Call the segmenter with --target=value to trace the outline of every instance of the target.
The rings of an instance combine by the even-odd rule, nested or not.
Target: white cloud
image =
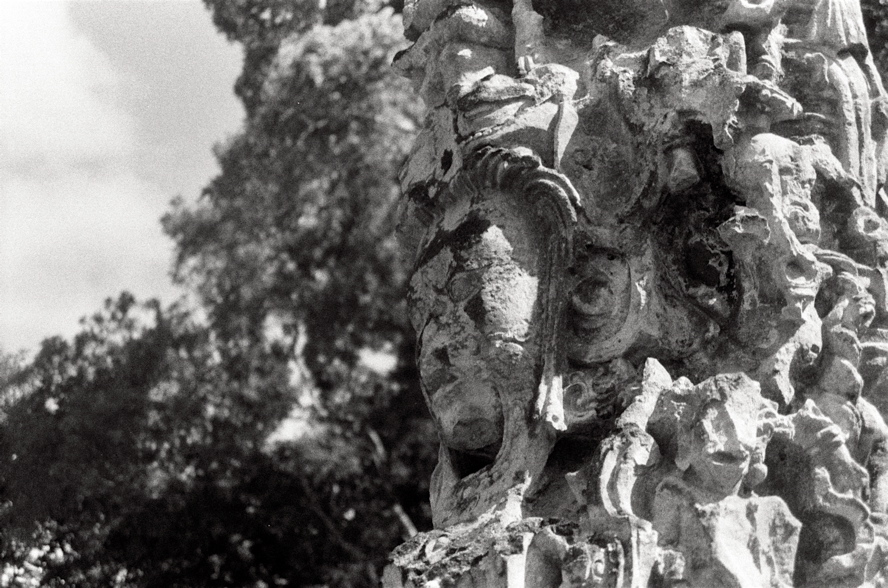
[[[0,3],[0,122],[3,132],[0,136],[4,159],[7,163],[33,165],[35,157],[40,164],[52,164],[61,159],[67,163],[125,155],[131,148],[132,121],[113,104],[117,78],[106,57],[94,48],[86,38],[76,34],[64,2],[8,0]]]
[[[43,337],[57,333],[69,335],[77,330],[77,318],[99,309],[103,298],[129,288],[141,298],[172,293],[166,275],[171,245],[162,234],[158,222],[168,198],[135,174],[134,123],[117,101],[118,77],[105,56],[75,30],[63,2],[0,0],[0,345],[7,350],[35,346]]]

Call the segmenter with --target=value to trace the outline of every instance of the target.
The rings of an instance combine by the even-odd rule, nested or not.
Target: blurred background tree
[[[377,586],[387,553],[412,533],[429,527],[428,484],[438,442],[417,387],[413,343],[403,303],[406,268],[398,256],[394,233],[398,170],[421,123],[421,107],[405,81],[392,74],[390,60],[403,45],[398,4],[377,0],[205,0],[219,31],[244,47],[244,67],[235,89],[248,113],[241,133],[216,149],[221,171],[194,204],[176,199],[162,223],[177,245],[174,278],[196,294],[196,308],[182,303],[165,308],[124,293],[87,321],[74,340],[48,339],[32,362],[0,351],[0,586],[168,587]],[[888,7],[885,0],[863,0],[873,50],[883,71],[888,63]]]
[[[10,385],[4,387],[0,467],[3,505],[2,586],[376,586],[388,552],[412,533],[429,526],[428,483],[438,443],[416,384],[413,344],[403,305],[405,270],[399,259],[394,234],[398,171],[421,122],[421,109],[408,84],[390,70],[391,57],[403,46],[398,6],[349,0],[318,3],[207,0],[219,31],[244,46],[244,68],[235,88],[248,113],[241,133],[216,149],[221,171],[194,204],[176,200],[162,222],[177,246],[174,277],[197,295],[198,310],[140,302],[125,293],[87,321],[72,342],[50,338],[28,366],[8,357]]]
[[[888,72],[888,0],[861,0],[861,4],[871,49],[884,81]]]

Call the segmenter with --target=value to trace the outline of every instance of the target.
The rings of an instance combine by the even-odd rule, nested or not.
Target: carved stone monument
[[[580,588],[852,587],[888,585],[888,429],[881,411],[888,410],[888,148],[888,98],[870,55],[858,0],[415,0],[406,0],[405,33],[414,44],[395,60],[429,107],[426,124],[403,171],[402,237],[414,265],[408,294],[423,390],[442,442],[431,497],[435,528],[397,549],[385,574],[386,588]]]

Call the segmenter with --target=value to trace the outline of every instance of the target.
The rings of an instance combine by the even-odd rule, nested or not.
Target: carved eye
[[[602,277],[597,276],[583,281],[575,288],[572,298],[572,303],[575,309],[588,317],[610,314],[616,302],[614,294],[608,281]]]
[[[425,387],[427,392],[430,396],[434,394],[448,384],[456,381],[457,376],[451,369],[452,365],[446,347],[440,347],[429,352],[423,351],[420,356],[420,378],[422,383]]]
[[[479,292],[483,286],[484,273],[487,267],[472,270],[460,271],[454,273],[447,284],[447,291],[450,298],[454,303],[458,303],[467,300]]]

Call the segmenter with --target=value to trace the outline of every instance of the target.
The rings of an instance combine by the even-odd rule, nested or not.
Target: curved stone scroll
[[[522,496],[544,466],[554,440],[554,432],[566,428],[562,406],[561,355],[557,345],[564,300],[563,292],[570,287],[567,271],[577,219],[577,195],[563,176],[543,166],[533,154],[492,148],[480,150],[468,159],[437,207],[427,211],[427,237],[420,250],[410,288],[414,323],[420,335],[419,364],[424,391],[442,432],[441,460],[434,476],[432,501],[437,525],[473,519],[493,508],[519,512],[503,515],[520,519]]]

